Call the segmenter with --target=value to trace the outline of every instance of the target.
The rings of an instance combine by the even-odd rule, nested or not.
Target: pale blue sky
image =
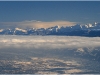
[[[31,21],[33,20],[45,22],[60,21],[67,21],[79,23],[83,23],[81,24],[87,23],[100,22],[100,1],[0,1],[0,22],[14,22]]]

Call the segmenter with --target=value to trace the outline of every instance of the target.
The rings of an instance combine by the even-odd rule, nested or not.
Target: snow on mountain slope
[[[28,32],[26,30],[18,28],[15,28],[15,30],[24,32]]]
[[[56,26],[48,28],[42,28],[38,29],[32,28],[22,29],[17,27],[12,29],[13,28],[0,29],[0,34],[5,35],[67,35],[71,36],[69,35],[74,36],[100,36],[99,31],[100,33],[100,23],[95,22],[94,24],[89,24],[91,23],[83,25],[79,24],[77,24],[73,26],[69,26],[63,27],[64,26],[61,27],[56,25]]]
[[[1,32],[5,29],[0,29],[0,33]]]

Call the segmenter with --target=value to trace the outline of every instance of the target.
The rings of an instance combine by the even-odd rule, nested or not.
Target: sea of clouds
[[[19,35],[21,36],[15,35],[0,35],[0,51],[1,59],[4,58],[8,59],[9,58],[13,59],[13,57],[16,61],[16,59],[20,60],[18,59],[24,59],[37,57],[41,58],[40,57],[44,58],[42,57],[52,58],[56,59],[57,58],[68,61],[76,62],[82,66],[78,67],[79,68],[80,68],[79,72],[81,70],[85,72],[86,71],[84,70],[89,71],[91,70],[91,72],[93,71],[95,73],[95,72],[99,73],[100,68],[99,69],[100,65],[98,61],[92,61],[92,59],[91,60],[90,58],[86,59],[88,57],[81,58],[80,56],[75,58],[73,54],[73,52],[72,55],[69,51],[69,54],[67,50],[71,50],[76,49],[81,52],[80,54],[82,54],[84,48],[88,48],[88,50],[95,50],[95,49],[100,47],[100,38],[98,37],[87,37],[71,36],[25,36]],[[92,57],[94,57],[93,59],[97,58],[99,56],[93,56],[91,57],[91,52],[90,54],[88,52],[88,55],[92,58]],[[74,72],[73,69],[68,72]],[[75,74],[66,74],[69,75],[77,75]],[[94,74],[88,74],[89,75],[96,75]],[[84,56],[87,56],[85,55],[84,54],[83,52],[83,55]],[[61,75],[59,74],[54,74],[57,75]],[[75,71],[79,71],[77,70],[75,69]],[[45,75],[47,74],[43,74],[41,75]],[[99,60],[99,59],[100,58],[96,59]],[[31,74],[26,74],[29,75]],[[74,51],[70,51],[72,52]],[[90,59],[90,60],[88,60],[88,59]],[[100,74],[97,74],[99,75],[100,75]]]
[[[27,49],[32,48],[40,49],[38,48],[45,49],[59,49],[74,48],[83,48],[85,47],[88,48],[86,47],[90,48],[99,47],[100,45],[100,38],[98,37],[84,37],[70,36],[23,36],[11,35],[13,36],[9,35],[1,35],[0,38],[0,48],[29,48]]]

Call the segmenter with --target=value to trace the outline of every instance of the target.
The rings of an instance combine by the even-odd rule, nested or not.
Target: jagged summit
[[[94,25],[95,23],[95,25],[99,23],[95,22]]]
[[[61,27],[57,25],[53,27],[45,28],[38,28],[40,29],[32,28],[28,28],[24,29],[16,27],[17,28],[12,28],[0,29],[0,34],[3,35],[61,35],[76,36],[100,36],[100,23],[96,22],[94,24],[90,24],[90,23],[82,25],[81,24],[77,24],[73,26],[68,26],[64,27],[66,26],[61,26]]]

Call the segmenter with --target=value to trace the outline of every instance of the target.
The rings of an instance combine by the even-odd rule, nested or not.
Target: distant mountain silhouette
[[[78,24],[73,26],[69,26],[63,27],[64,26],[59,27],[61,26],[56,26],[48,28],[42,28],[38,29],[32,28],[23,29],[19,28],[12,28],[0,29],[0,35],[57,35],[61,36],[59,35],[63,36],[61,35],[72,36],[87,36],[91,37],[100,36],[100,23],[96,23],[96,22],[93,24],[88,24],[82,25]]]

